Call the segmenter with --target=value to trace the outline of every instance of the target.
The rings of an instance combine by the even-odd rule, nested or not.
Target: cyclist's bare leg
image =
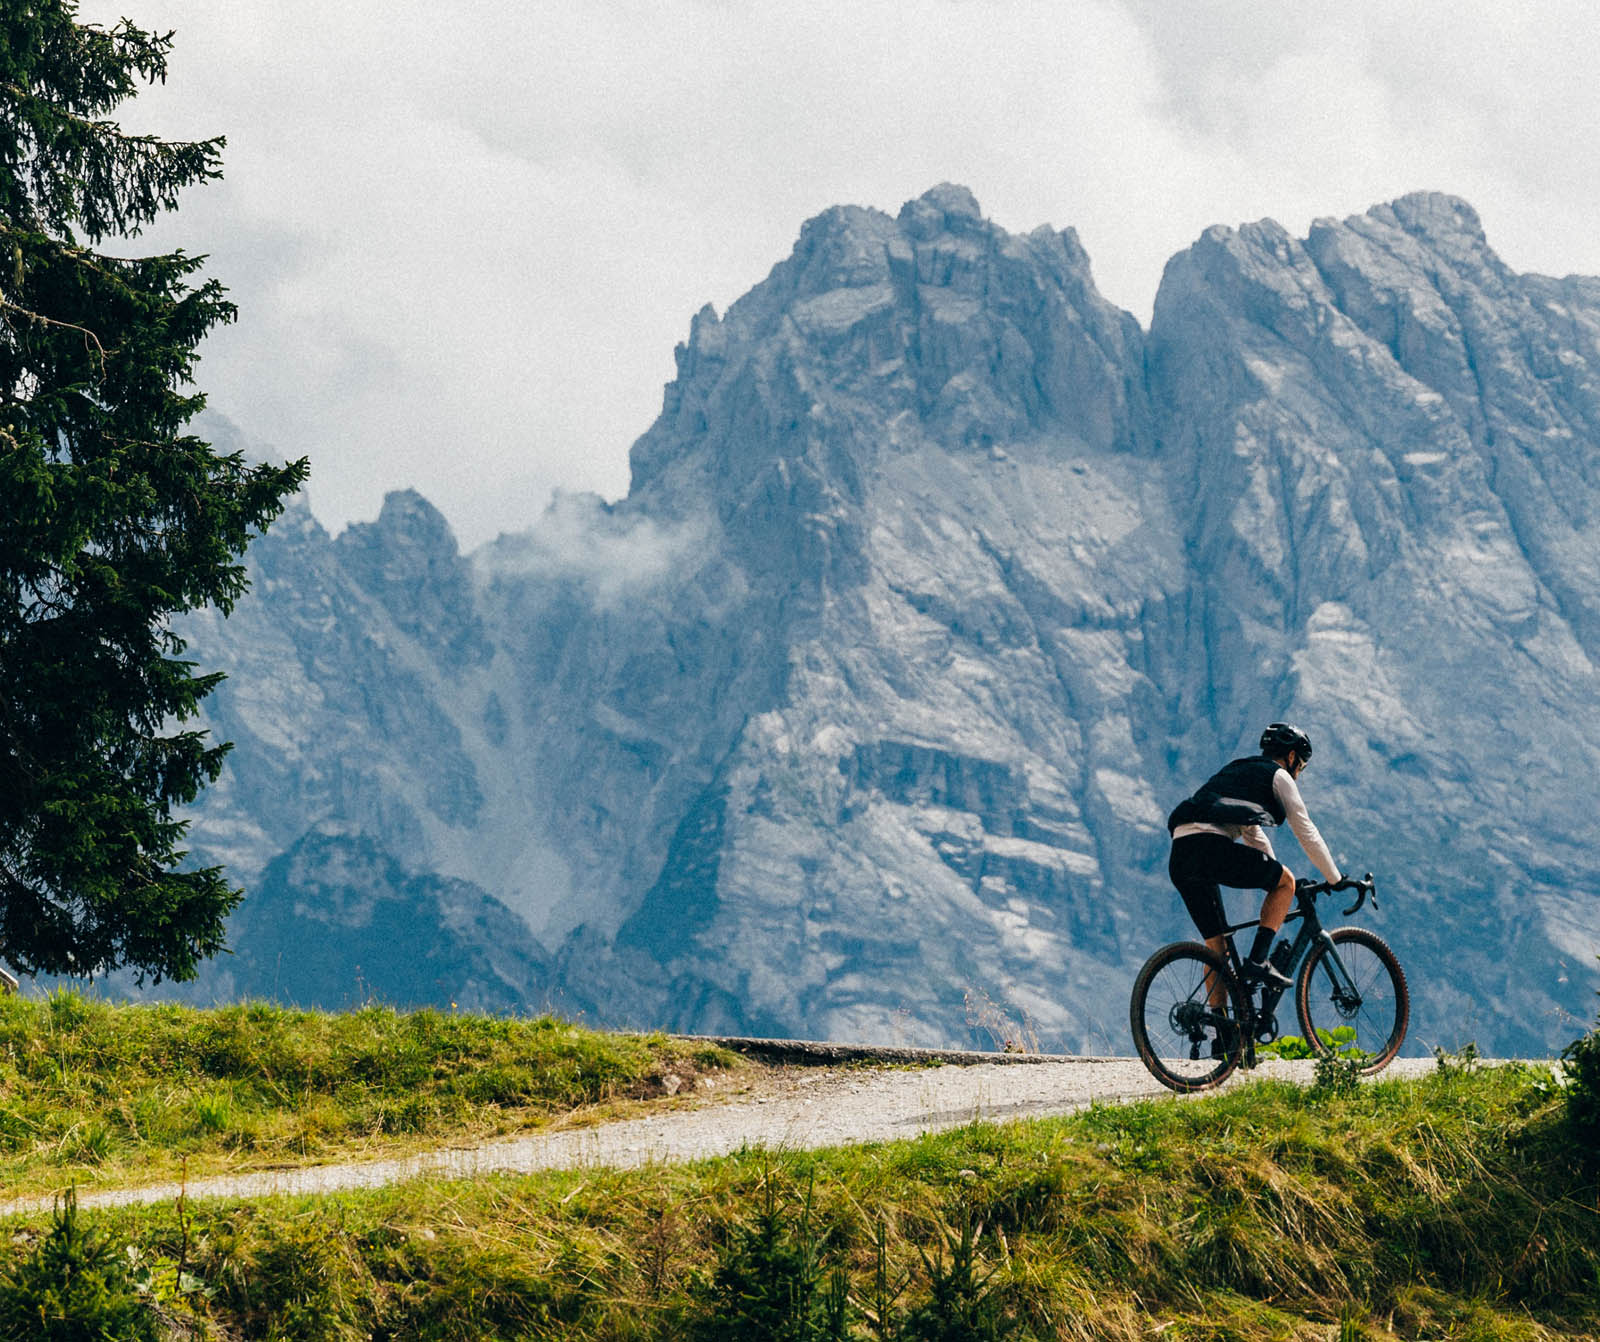
[[[1295,891],[1295,877],[1288,867],[1283,865],[1278,883],[1265,895],[1258,923],[1261,931],[1274,934],[1280,929],[1291,907]],[[1205,976],[1208,1002],[1213,1007],[1224,1006],[1228,997],[1219,976],[1209,973]],[[1205,944],[1220,956],[1226,957],[1226,941],[1223,935],[1206,938]]]
[[[1269,948],[1287,915],[1295,893],[1295,877],[1287,867],[1283,866],[1278,880],[1264,898],[1255,936],[1245,961],[1246,966],[1258,972],[1266,964]]]
[[[1290,909],[1295,891],[1295,877],[1287,866],[1283,866],[1279,881],[1265,897],[1260,914],[1260,927],[1264,930],[1275,933],[1280,929]]]
[[[1225,1007],[1227,1000],[1226,988],[1220,976],[1208,970],[1206,974],[1206,987],[1208,1004],[1215,1008]],[[1205,944],[1220,956],[1226,959],[1226,940],[1224,935],[1206,938]]]

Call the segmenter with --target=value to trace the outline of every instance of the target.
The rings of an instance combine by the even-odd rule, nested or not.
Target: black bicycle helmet
[[[1269,725],[1263,732],[1260,739],[1260,748],[1263,754],[1271,758],[1278,758],[1292,750],[1297,752],[1302,761],[1309,761],[1312,755],[1312,745],[1306,733],[1297,727],[1286,723],[1276,722]]]

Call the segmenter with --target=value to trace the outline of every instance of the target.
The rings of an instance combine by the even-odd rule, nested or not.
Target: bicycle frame
[[[1318,916],[1315,902],[1317,894],[1328,892],[1332,887],[1327,883],[1301,883],[1296,889],[1296,907],[1286,916],[1278,934],[1282,935],[1292,922],[1299,921],[1300,926],[1292,942],[1289,960],[1281,970],[1293,981],[1314,944],[1320,943],[1326,948],[1322,961],[1333,980],[1335,993],[1359,1000],[1359,990],[1338,954],[1336,944]],[[1239,1022],[1244,1046],[1243,1066],[1253,1068],[1256,1064],[1256,1044],[1271,1040],[1257,1040],[1261,1022],[1275,1020],[1277,1007],[1287,989],[1259,984],[1259,1006],[1255,987],[1246,984],[1234,936],[1235,932],[1259,926],[1259,918],[1225,926],[1223,933],[1224,955],[1230,971],[1246,990],[1242,993],[1250,1019]],[[1362,892],[1356,904],[1344,912],[1346,916],[1354,913],[1371,893],[1371,875],[1358,885]]]

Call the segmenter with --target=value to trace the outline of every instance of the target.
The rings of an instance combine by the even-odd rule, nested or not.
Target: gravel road
[[[470,1147],[449,1147],[400,1159],[296,1168],[194,1180],[181,1190],[187,1198],[241,1199],[371,1188],[421,1176],[460,1178],[498,1172],[520,1173],[595,1165],[627,1167],[724,1155],[748,1146],[800,1149],[907,1138],[980,1120],[997,1121],[1068,1113],[1091,1103],[1168,1095],[1134,1058],[1083,1058],[1015,1063],[986,1062],[915,1069],[812,1067],[786,1069],[755,1097],[578,1129],[502,1138]],[[161,1202],[176,1199],[181,1186],[170,1183],[146,1187],[80,1192],[79,1205],[85,1207]],[[1271,1061],[1250,1075],[1311,1081],[1313,1063]],[[1384,1076],[1419,1076],[1436,1066],[1428,1059],[1396,1059]],[[50,1208],[50,1197],[0,1202],[0,1215]]]

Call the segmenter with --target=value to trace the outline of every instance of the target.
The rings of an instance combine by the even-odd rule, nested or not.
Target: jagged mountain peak
[[[1100,448],[1145,449],[1149,430],[1136,393],[1143,340],[1136,320],[1100,296],[1075,233],[1044,228],[1016,236],[983,218],[969,190],[946,184],[908,203],[896,218],[863,207],[836,207],[806,222],[793,253],[720,319],[707,307],[695,316],[688,341],[677,349],[678,375],[665,391],[662,415],[631,451],[634,490],[675,496],[682,511],[682,495],[744,495],[754,478],[779,460],[807,457],[850,472],[839,452],[841,417],[890,404],[941,430],[947,442],[985,450],[998,439],[1055,434]],[[736,416],[746,430],[735,443],[720,437],[715,426]]]
[[[1392,221],[1410,233],[1439,242],[1447,240],[1465,239],[1477,245],[1486,245],[1487,239],[1478,213],[1466,200],[1450,194],[1433,191],[1420,191],[1405,195],[1385,204],[1377,205],[1367,211],[1368,216],[1388,222]]]
[[[353,523],[339,536],[339,543],[353,549],[364,549],[374,545],[410,549],[437,556],[454,556],[459,552],[453,531],[440,510],[412,487],[386,492],[378,517],[372,523]]]
[[[898,222],[904,231],[914,238],[925,240],[942,232],[970,236],[982,234],[987,226],[976,198],[966,186],[943,182],[903,205],[898,216]]]
[[[268,536],[274,539],[327,540],[327,533],[313,513],[307,491],[303,489],[288,498],[281,514],[274,522]]]
[[[424,630],[443,631],[458,661],[480,660],[488,651],[473,609],[471,567],[459,550],[454,533],[441,512],[412,488],[388,492],[375,522],[351,524],[333,543],[351,577],[386,609],[401,630],[414,635]]]
[[[527,979],[474,953],[503,937],[491,896],[544,939],[549,983],[611,1024],[969,1042],[975,1001],[1031,1018],[1050,1044],[1101,1052],[1127,1049],[1122,1009],[1133,969],[1158,942],[1190,932],[1164,873],[1166,810],[1273,718],[1303,722],[1318,744],[1306,798],[1342,864],[1380,874],[1378,923],[1414,977],[1414,1043],[1533,1049],[1563,1042],[1560,1012],[1592,1012],[1600,838],[1588,799],[1600,760],[1600,358],[1600,282],[1519,276],[1500,265],[1461,202],[1421,193],[1294,237],[1271,220],[1208,230],[1168,265],[1150,333],[1098,295],[1072,230],[1009,234],[948,184],[890,214],[844,206],[806,223],[791,254],[725,313],[696,313],[658,420],[634,447],[634,490],[615,506],[582,494],[557,499],[535,529],[477,552],[475,582],[427,507],[406,495],[340,544],[290,526],[251,551],[257,591],[221,629],[237,672],[214,697],[219,733],[240,743],[196,825],[196,855],[271,872],[262,914],[295,930],[330,924],[296,905],[351,908],[344,935],[374,939],[430,917],[454,930],[445,972],[515,997]],[[325,815],[351,819],[344,838],[294,846]],[[396,865],[346,842],[367,835]]]
[[[934,207],[948,219],[982,220],[981,207],[972,191],[964,185],[944,181],[930,188],[920,196],[904,205],[901,213],[913,212],[923,205]]]
[[[1274,219],[1265,218],[1232,227],[1219,224],[1205,229],[1195,243],[1169,260],[1162,283],[1183,287],[1189,275],[1198,274],[1207,284],[1263,283],[1270,287],[1315,290],[1325,258],[1341,252],[1345,268],[1393,271],[1397,265],[1411,269],[1421,280],[1437,268],[1454,267],[1504,276],[1509,274],[1489,245],[1477,212],[1464,200],[1447,194],[1427,191],[1408,194],[1347,218],[1321,217],[1314,221],[1306,238],[1297,238]]]

